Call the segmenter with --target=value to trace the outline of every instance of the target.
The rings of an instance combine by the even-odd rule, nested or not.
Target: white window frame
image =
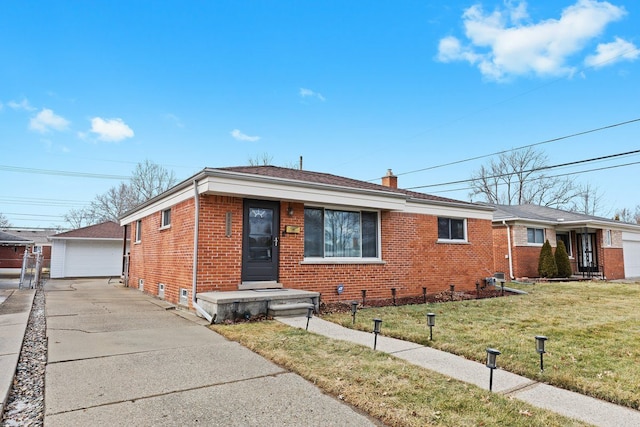
[[[170,228],[171,226],[171,208],[168,208],[161,211],[161,227],[159,228],[163,229]]]
[[[139,243],[141,242],[142,226],[142,220],[138,220],[136,221],[135,232],[135,243]]]
[[[436,232],[438,236],[437,243],[451,243],[455,244],[468,243],[468,223],[467,218],[452,217],[446,216],[438,216],[436,226]],[[463,233],[464,235],[462,239],[455,239],[451,238],[451,232],[450,220],[459,220],[463,221]],[[439,225],[438,223],[440,219],[445,219],[449,220],[449,238],[440,238],[439,233]]]
[[[527,236],[527,243],[528,245],[537,246],[542,246],[544,243],[546,239],[546,231],[544,228],[536,227],[528,227],[526,228]],[[542,242],[539,243],[535,241],[536,233],[537,229],[542,231]],[[534,240],[532,243],[529,239],[529,230],[534,230]]]
[[[613,242],[612,241],[612,231],[611,229],[607,229],[605,230],[604,231],[604,243],[606,247],[611,247]]]
[[[323,211],[323,222],[324,220],[324,211],[328,210],[344,212],[352,212],[357,213],[368,212],[376,214],[376,257],[363,257],[362,254],[357,257],[338,257],[324,256],[324,239],[322,243],[323,251],[323,256],[315,257],[304,257],[303,264],[377,264],[382,263],[381,250],[381,211],[373,209],[363,209],[354,207],[334,206],[328,206],[306,205],[304,209],[317,209]],[[360,217],[360,244],[362,253],[362,217]]]
[[[33,254],[37,254],[42,253],[43,247],[39,245],[34,245],[32,248],[32,252]]]

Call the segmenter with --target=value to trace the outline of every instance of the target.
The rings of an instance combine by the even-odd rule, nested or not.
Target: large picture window
[[[305,208],[304,241],[304,255],[308,258],[378,258],[378,212],[362,211],[350,211],[315,208]]]
[[[438,217],[438,240],[457,240],[464,241],[466,240],[465,225],[465,220],[463,219],[450,218],[442,217]]]

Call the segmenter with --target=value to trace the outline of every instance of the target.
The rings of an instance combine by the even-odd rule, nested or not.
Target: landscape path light
[[[504,286],[505,282],[503,281],[499,282],[501,283],[501,296],[504,296]]]
[[[396,304],[396,288],[391,288],[392,298],[394,307]]]
[[[308,307],[307,312],[307,316],[306,328],[304,329],[308,330],[309,322],[309,320],[313,317],[313,313],[314,309],[313,307]]]
[[[451,301],[455,300],[454,299],[455,284],[454,286],[454,284],[450,284],[450,291]]]
[[[233,301],[232,309],[233,313],[233,320],[235,321],[237,317],[237,315],[239,311],[239,306],[240,302],[236,300],[237,301]]]
[[[541,373],[544,369],[543,360],[543,356],[545,352],[546,354],[545,347],[545,341],[549,339],[545,336],[543,336],[537,335],[539,336],[535,336],[536,342],[536,350],[540,355],[540,367]]]
[[[476,299],[479,299],[480,295],[480,285],[479,281],[476,281],[475,285],[476,289]]]
[[[422,287],[423,302],[426,303],[426,299],[427,289],[426,287]]]
[[[358,303],[357,301],[352,301],[351,304],[352,322],[352,324],[355,324],[356,315],[357,311]]]
[[[362,292],[362,305],[364,308],[365,304],[366,298],[366,294],[367,290],[365,289],[364,289],[360,292]]]
[[[492,391],[493,375],[493,371],[497,368],[496,361],[497,356],[501,354],[501,352],[495,349],[491,348],[487,348],[486,350],[487,354],[487,360],[486,365],[490,370],[490,377],[489,390]]]
[[[373,348],[375,351],[377,344],[377,337],[379,333],[380,333],[382,320],[378,318],[375,318],[373,319],[374,323],[374,344]]]
[[[426,314],[427,318],[427,325],[429,326],[430,330],[430,335],[429,339],[431,342],[432,338],[432,329],[435,325],[435,320],[436,314],[434,313],[428,313]]]

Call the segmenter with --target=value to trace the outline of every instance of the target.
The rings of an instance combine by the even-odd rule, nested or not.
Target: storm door
[[[577,235],[577,244],[578,252],[577,256],[578,260],[578,272],[598,272],[598,263],[596,247],[596,233],[582,233]]]
[[[242,282],[261,281],[278,281],[279,250],[279,215],[280,203],[276,202],[244,199],[243,226]]]

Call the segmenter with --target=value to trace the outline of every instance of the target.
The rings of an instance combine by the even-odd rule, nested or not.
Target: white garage
[[[50,274],[51,278],[91,277],[105,277],[120,276],[122,271],[123,249],[123,227],[113,222],[103,223],[58,234],[51,237],[52,243],[51,266]]]
[[[624,260],[625,278],[640,278],[640,233],[624,232],[622,233],[623,245]]]

